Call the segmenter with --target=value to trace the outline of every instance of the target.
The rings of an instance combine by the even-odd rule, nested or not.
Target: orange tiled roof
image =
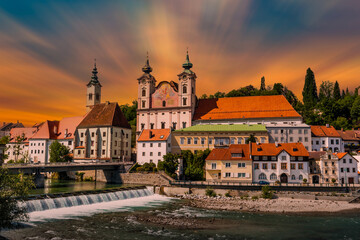
[[[15,142],[17,136],[23,136],[25,137],[25,141],[23,142],[27,143],[32,136],[36,133],[37,129],[38,128],[13,128],[10,130],[10,134],[11,138],[10,142]]]
[[[249,152],[249,145],[247,144],[233,144],[226,148],[214,148],[206,159],[207,160],[251,160]],[[234,155],[232,154],[241,154],[242,157],[233,157]]]
[[[309,152],[309,159],[320,160],[320,157],[326,154],[328,152],[324,151],[313,151]]]
[[[335,155],[339,158],[337,159],[341,159],[349,153],[344,152],[342,153],[334,153],[334,155]]]
[[[339,130],[337,131],[343,140],[352,141],[360,141],[360,133],[359,135],[358,131],[352,130]]]
[[[246,119],[269,118],[274,118],[291,117],[302,118],[300,116],[286,99],[283,95],[274,95],[272,96],[260,96],[238,97],[211,99],[201,99],[198,101],[198,105],[195,110],[193,120],[205,120],[228,119]]]
[[[340,137],[340,135],[333,126],[328,126],[330,127],[324,126],[311,126],[311,131],[313,136],[318,137]]]
[[[171,131],[170,129],[144,129],[140,134],[140,135],[137,141],[166,141],[170,135]]]
[[[251,155],[256,156],[276,156],[282,152],[282,151],[286,151],[288,153],[292,156],[309,156],[308,152],[302,143],[279,143],[277,147],[275,143],[262,143],[256,144],[258,143],[252,143]]]

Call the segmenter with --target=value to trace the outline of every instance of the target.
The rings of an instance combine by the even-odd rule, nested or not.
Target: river
[[[2,232],[3,236],[12,239],[50,239],[54,240],[67,239],[360,239],[360,217],[357,213],[338,216],[316,216],[268,214],[208,210],[189,207],[186,201],[167,197],[151,193],[146,196],[113,201],[95,203],[95,204],[63,208],[57,208],[44,211],[36,211],[29,214],[30,220],[23,228]]]

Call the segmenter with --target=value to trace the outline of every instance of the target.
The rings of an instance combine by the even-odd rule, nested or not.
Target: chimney
[[[279,145],[279,144],[276,140],[275,145],[277,148]]]
[[[252,144],[250,140],[249,142],[249,151],[250,159],[252,159]]]
[[[152,131],[150,129],[149,134],[149,139],[151,139],[152,135]]]
[[[327,126],[325,127],[330,128],[330,125],[328,124],[325,125]]]
[[[68,129],[65,129],[65,137],[67,137],[68,133]]]

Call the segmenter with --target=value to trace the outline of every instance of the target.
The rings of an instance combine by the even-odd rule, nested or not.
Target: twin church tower
[[[179,129],[191,126],[193,114],[194,114],[197,99],[196,96],[196,74],[190,69],[194,66],[190,61],[188,51],[183,66],[183,71],[178,75],[178,82],[170,81],[162,81],[157,84],[155,77],[151,74],[152,70],[147,56],[146,65],[142,68],[143,74],[138,80],[138,94],[137,125],[136,127],[137,135],[144,129]],[[101,85],[98,79],[97,73],[98,73],[95,62],[91,79],[87,86],[87,98],[86,103],[87,111],[89,111],[93,105],[101,103]]]

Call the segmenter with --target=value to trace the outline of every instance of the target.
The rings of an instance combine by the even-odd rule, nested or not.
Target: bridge
[[[103,162],[81,163],[77,163],[72,162],[68,163],[60,163],[38,164],[4,164],[3,167],[8,169],[9,172],[13,174],[21,173],[28,174],[34,174],[34,181],[37,187],[44,187],[44,173],[55,172],[64,172],[85,171],[89,171],[94,170],[95,176],[95,182],[99,177],[96,175],[101,175],[102,179],[106,179],[107,182],[117,182],[119,181],[118,177],[119,173],[124,173],[128,171],[134,163],[132,162]]]

